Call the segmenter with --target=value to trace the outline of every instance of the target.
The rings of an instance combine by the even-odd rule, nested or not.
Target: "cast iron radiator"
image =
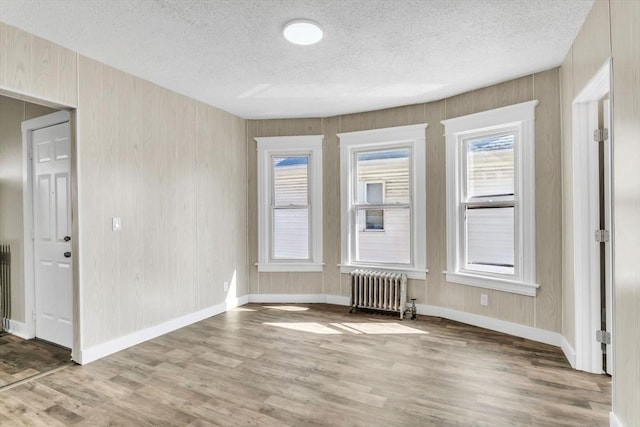
[[[0,317],[1,321],[0,328],[0,332],[4,331],[9,329],[9,320],[11,316],[11,254],[10,245],[0,244]]]
[[[407,276],[403,273],[392,273],[370,270],[363,270],[359,269],[351,272],[351,311],[362,308],[395,312],[399,313],[402,320],[406,307],[407,295]]]

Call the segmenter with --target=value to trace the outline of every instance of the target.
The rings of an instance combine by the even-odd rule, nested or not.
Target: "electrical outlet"
[[[121,218],[119,217],[113,217],[112,220],[112,230],[115,231],[120,231],[121,229]]]
[[[486,294],[481,294],[480,303],[483,306],[488,306],[488,295]]]
[[[229,288],[229,285],[227,281],[225,281],[224,284],[224,291],[227,292]]]

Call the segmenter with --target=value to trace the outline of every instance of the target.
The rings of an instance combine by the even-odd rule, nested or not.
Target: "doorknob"
[[[64,255],[64,257],[69,258],[71,257],[71,252],[65,252]]]
[[[63,240],[66,242],[70,241],[71,239],[71,237],[69,236],[65,236]]]

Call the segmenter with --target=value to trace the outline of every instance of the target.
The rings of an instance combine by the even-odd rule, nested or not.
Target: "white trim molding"
[[[135,332],[89,348],[81,349],[78,356],[75,360],[79,364],[84,365],[99,359],[165,334],[227,311],[231,310],[248,302],[248,297],[245,296],[233,299],[230,299],[223,303],[192,313],[173,319],[151,327],[141,330]]]
[[[548,331],[516,323],[475,314],[459,311],[444,307],[416,304],[418,314],[444,318],[487,329],[551,345],[558,347],[562,347],[562,335],[556,332]]]
[[[574,349],[568,341],[564,336],[561,336],[561,344],[560,346],[565,356],[573,369],[576,369],[576,354]]]
[[[300,136],[265,137],[256,137],[258,156],[257,172],[258,184],[258,271],[265,272],[323,272],[322,251],[323,220],[322,167],[322,147],[324,135],[302,135]],[[273,234],[272,204],[273,196],[273,167],[271,161],[272,156],[307,156],[308,160],[309,228],[309,258],[300,260],[294,259],[276,259],[272,258]]]
[[[248,297],[248,302],[253,303],[288,303],[292,304],[297,303],[302,303],[306,304],[313,303],[322,303],[346,306],[349,306],[350,301],[350,297],[320,294],[250,294]]]
[[[609,414],[610,416],[610,427],[625,427],[623,423],[621,421],[612,410]]]
[[[9,329],[7,332],[11,334],[19,337],[26,340],[35,338],[35,334],[31,331],[26,323],[16,321],[9,319]]]
[[[595,341],[595,331],[601,329],[600,274],[600,244],[593,238],[595,230],[600,229],[600,208],[598,198],[592,196],[599,191],[599,147],[593,141],[591,132],[598,127],[598,110],[596,102],[611,91],[611,59],[609,58],[575,98],[572,105],[573,197],[573,256],[572,263],[574,282],[574,293],[576,361],[576,369],[598,374],[603,373],[601,345]],[[609,234],[609,246],[614,238],[613,228]],[[613,358],[608,354],[608,361]],[[615,335],[611,338],[615,341]]]
[[[535,220],[535,111],[538,101],[534,100],[522,103],[441,121],[445,128],[446,152],[446,174],[447,262],[446,281],[455,283],[498,290],[530,296],[535,296],[539,286],[536,282],[535,274],[536,268],[535,253],[536,247]],[[479,268],[471,268],[467,265],[466,254],[466,230],[465,221],[466,207],[469,202],[465,193],[466,181],[465,161],[467,140],[503,134],[513,134],[514,142],[514,194],[509,200],[515,210],[514,217],[514,265],[511,271],[504,271],[503,267],[493,267],[482,272]],[[488,197],[484,204],[498,203]]]
[[[416,304],[418,314],[448,319],[483,328],[555,346],[562,349],[571,366],[573,349],[563,336],[559,333],[540,329],[516,323],[443,307],[420,304]],[[350,297],[324,294],[250,294],[247,299],[251,303],[262,303],[283,304],[304,303],[308,304],[317,303],[323,303],[339,305],[348,307],[350,303]]]
[[[337,134],[340,140],[341,222],[341,260],[340,269],[342,273],[347,273],[357,268],[368,268],[406,271],[410,278],[426,280],[426,262],[427,258],[426,237],[426,133],[427,123],[342,133]],[[411,229],[410,256],[411,260],[409,264],[396,264],[379,262],[359,263],[356,259],[356,210],[354,206],[355,195],[354,176],[354,156],[358,151],[391,149],[406,148],[411,149],[410,182],[410,207]]]

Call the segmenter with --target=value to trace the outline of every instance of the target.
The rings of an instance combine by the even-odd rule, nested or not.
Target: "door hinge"
[[[611,344],[611,333],[605,330],[597,330],[596,333],[596,341],[603,344]]]
[[[608,139],[609,135],[609,132],[607,128],[602,128],[604,129],[597,129],[594,131],[593,138],[595,142],[603,142]]]
[[[607,230],[596,230],[595,233],[595,238],[596,242],[600,242],[601,243],[605,242],[609,242],[609,231]]]

